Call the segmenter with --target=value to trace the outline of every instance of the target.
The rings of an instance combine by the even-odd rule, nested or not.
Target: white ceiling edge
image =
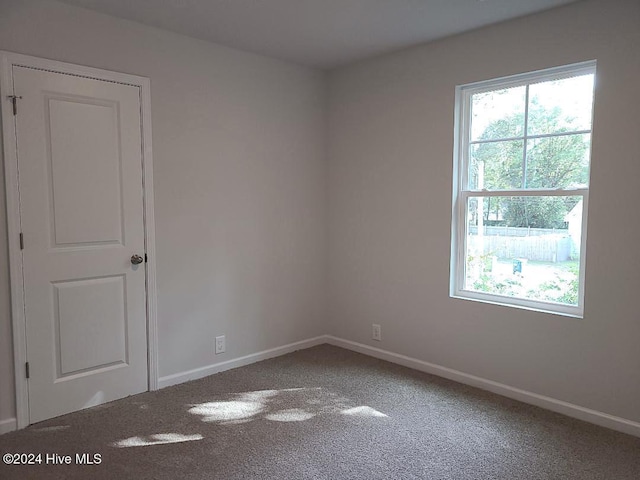
[[[379,55],[421,44],[508,20],[568,4],[579,0],[59,0],[64,2],[218,44],[320,69],[330,69]]]

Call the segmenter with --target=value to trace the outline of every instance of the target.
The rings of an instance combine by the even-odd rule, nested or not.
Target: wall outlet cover
[[[225,353],[226,349],[226,339],[224,335],[220,336],[215,337],[215,354],[218,354]]]
[[[378,324],[373,324],[372,327],[372,339],[377,341],[381,341],[381,326]]]

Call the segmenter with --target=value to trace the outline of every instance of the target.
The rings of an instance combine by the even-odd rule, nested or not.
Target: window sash
[[[499,191],[493,192],[475,192],[471,191],[461,192],[458,198],[457,216],[454,220],[456,227],[456,266],[454,272],[454,282],[452,293],[453,297],[481,300],[492,303],[511,306],[515,305],[523,308],[570,316],[582,317],[584,309],[584,292],[585,258],[588,202],[589,200],[588,189],[575,189],[577,190],[548,191],[546,195],[539,195],[535,192],[521,191],[523,190],[509,191],[515,196],[580,196],[583,202],[582,219],[582,230],[580,251],[579,287],[578,306],[538,300],[531,300],[518,297],[508,296],[492,293],[486,293],[465,289],[465,271],[467,247],[468,201],[469,197],[486,197],[509,196]]]
[[[480,140],[468,141],[467,143],[470,147],[471,145],[486,144],[512,141],[531,140],[567,136],[585,134],[591,134],[593,130],[590,129],[586,130],[580,130],[563,132],[542,134],[527,135],[512,137],[500,138],[485,140]]]
[[[590,189],[587,188],[560,188],[556,189],[507,189],[503,190],[495,189],[490,190],[484,189],[474,190],[476,189],[468,189],[459,191],[461,196],[497,197],[498,196],[552,196],[569,196],[586,195]]]

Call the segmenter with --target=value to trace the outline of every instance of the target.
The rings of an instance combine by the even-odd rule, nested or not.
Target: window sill
[[[566,305],[558,304],[547,302],[541,302],[519,299],[513,297],[485,294],[477,292],[463,290],[450,294],[451,298],[462,300],[466,300],[505,307],[515,308],[539,313],[548,314],[577,319],[584,319],[584,314],[583,309]]]

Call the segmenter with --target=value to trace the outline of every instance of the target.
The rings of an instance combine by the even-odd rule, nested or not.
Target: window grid
[[[582,317],[584,310],[584,283],[586,238],[591,148],[591,136],[589,140],[589,173],[586,186],[578,188],[532,188],[527,186],[527,169],[529,140],[556,138],[577,135],[591,135],[593,123],[593,110],[589,129],[583,129],[550,133],[529,134],[529,117],[530,85],[542,82],[555,81],[595,73],[595,61],[575,65],[515,76],[505,80],[490,81],[458,87],[456,96],[459,107],[456,122],[457,145],[454,171],[459,172],[455,175],[454,198],[451,285],[451,295],[455,297],[517,307],[570,316]],[[468,215],[470,198],[511,197],[564,197],[579,197],[583,203],[579,277],[579,297],[577,306],[545,301],[480,292],[465,288]],[[474,94],[501,90],[525,85],[524,125],[523,135],[518,136],[480,140],[471,140],[471,100]],[[509,141],[523,141],[522,166],[522,178],[520,188],[506,189],[471,188],[470,177],[471,146]]]

